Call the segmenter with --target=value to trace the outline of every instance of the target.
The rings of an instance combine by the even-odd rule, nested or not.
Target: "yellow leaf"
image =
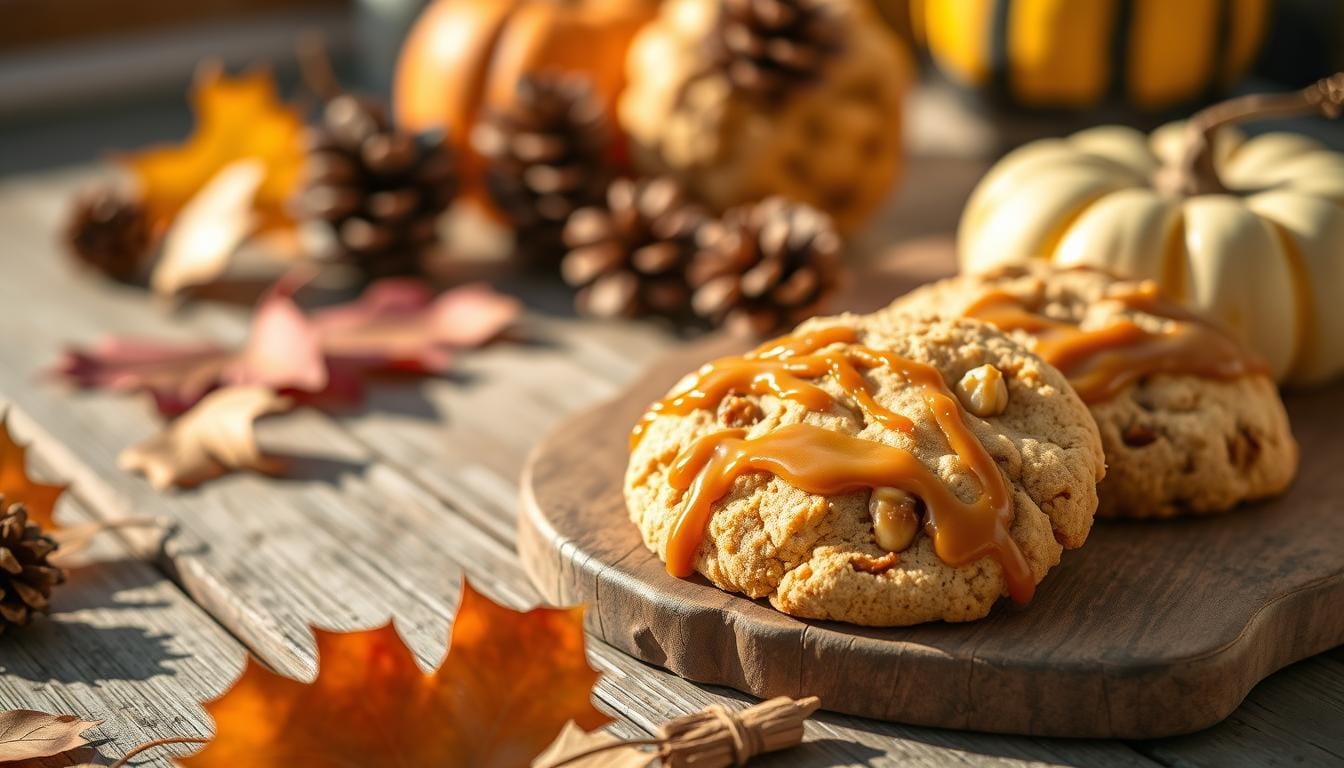
[[[26,454],[27,446],[18,444],[10,435],[6,418],[0,418],[0,495],[7,504],[22,503],[26,508],[30,519],[48,533],[60,527],[54,520],[54,507],[59,496],[65,490],[65,486],[44,484],[33,481],[26,472]]]
[[[293,768],[525,768],[571,719],[590,729],[606,721],[591,703],[591,690],[599,675],[586,663],[581,608],[539,608],[522,613],[494,603],[464,583],[462,599],[452,630],[449,653],[437,672],[423,673],[391,624],[370,631],[336,632],[315,629],[319,673],[311,684],[276,675],[252,660],[230,690],[206,707],[216,723],[216,736],[200,753],[179,761],[189,768]]]
[[[181,208],[223,168],[240,159],[256,158],[265,164],[266,173],[253,202],[264,226],[287,224],[285,205],[295,187],[303,163],[302,140],[303,123],[298,111],[280,102],[272,75],[265,70],[229,77],[217,67],[205,67],[198,73],[191,96],[197,130],[182,144],[151,148],[122,158],[136,178],[152,222],[159,231],[166,228]]]

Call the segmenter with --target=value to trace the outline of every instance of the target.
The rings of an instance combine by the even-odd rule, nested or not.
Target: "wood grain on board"
[[[1035,735],[1152,738],[1204,729],[1230,715],[1257,682],[1283,666],[1344,643],[1344,474],[1338,470],[1344,444],[1343,386],[1291,395],[1286,400],[1303,455],[1298,479],[1286,496],[1217,517],[1161,522],[1098,522],[1083,549],[1068,553],[1041,585],[1032,604],[1019,609],[1002,602],[984,621],[885,629],[794,619],[758,601],[718,590],[701,577],[673,579],[629,523],[621,490],[631,424],[683,374],[718,356],[746,350],[745,343],[719,337],[676,350],[612,402],[569,419],[540,443],[524,473],[520,542],[523,563],[548,600],[593,604],[592,631],[618,648],[696,681],[723,684],[761,696],[818,694],[828,709],[922,725]],[[900,279],[869,278],[861,284],[889,299],[909,286]]]

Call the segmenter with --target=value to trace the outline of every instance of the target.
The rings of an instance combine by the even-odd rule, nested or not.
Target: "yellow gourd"
[[[1270,0],[912,0],[912,22],[938,68],[957,82],[1012,105],[1035,108],[1087,108],[1111,99],[1148,112],[1198,100],[1238,81],[1255,59],[1266,31]]]
[[[1228,125],[1246,118],[1317,111],[1336,116],[1344,102],[1344,72],[1293,94],[1242,97],[1205,109],[1186,122],[1167,125],[1149,136],[1129,128],[1109,126],[1028,144],[1007,155],[979,183],[964,210],[957,237],[963,270],[980,273],[1038,258],[1063,266],[1088,265],[1129,276],[1156,279],[1170,296],[1223,322],[1264,357],[1280,381],[1302,384],[1318,383],[1344,372],[1344,156],[1300,134],[1278,132],[1247,139]]]

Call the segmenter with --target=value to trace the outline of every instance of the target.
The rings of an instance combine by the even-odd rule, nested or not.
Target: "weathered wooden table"
[[[309,623],[336,628],[366,628],[392,618],[425,665],[441,658],[462,575],[497,600],[521,607],[537,602],[514,551],[518,472],[532,443],[562,415],[610,396],[676,339],[654,326],[592,323],[567,316],[564,292],[541,281],[506,284],[533,307],[523,324],[529,344],[503,344],[466,355],[452,378],[377,387],[363,409],[337,418],[306,409],[283,416],[266,429],[268,444],[305,457],[289,479],[234,475],[191,492],[163,495],[116,467],[117,452],[158,428],[146,402],[115,395],[73,393],[38,376],[67,342],[85,342],[111,332],[236,340],[245,333],[246,313],[240,308],[202,302],[171,315],[144,293],[76,274],[58,251],[56,233],[70,193],[94,172],[87,168],[0,180],[0,393],[14,433],[28,443],[39,474],[70,484],[60,515],[108,520],[164,514],[180,524],[167,541],[130,529],[101,539],[90,564],[75,570],[57,597],[54,616],[0,639],[0,709],[23,707],[104,719],[102,754],[114,756],[151,737],[209,734],[212,725],[197,703],[227,688],[249,652],[283,673],[306,678],[315,670]],[[822,713],[808,724],[806,745],[759,765],[862,765],[1296,766],[1344,764],[1344,648],[1282,670],[1256,688],[1228,721],[1187,737],[1135,743],[1022,738],[915,728]],[[593,641],[590,661],[604,673],[595,695],[621,735],[645,734],[666,719],[717,702],[743,706],[741,695],[688,683]],[[915,163],[903,202],[859,246],[948,231],[979,167],[930,160]],[[161,756],[141,764],[168,764]]]

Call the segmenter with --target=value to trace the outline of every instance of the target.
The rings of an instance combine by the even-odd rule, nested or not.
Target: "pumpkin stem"
[[[1156,187],[1165,193],[1186,196],[1223,193],[1228,191],[1219,177],[1214,162],[1214,142],[1216,134],[1222,127],[1253,119],[1289,116],[1317,112],[1332,119],[1344,112],[1344,71],[1322,79],[1299,91],[1282,94],[1253,94],[1238,97],[1214,104],[1195,113],[1186,123],[1187,144],[1184,155],[1178,164],[1161,169],[1155,180]]]

